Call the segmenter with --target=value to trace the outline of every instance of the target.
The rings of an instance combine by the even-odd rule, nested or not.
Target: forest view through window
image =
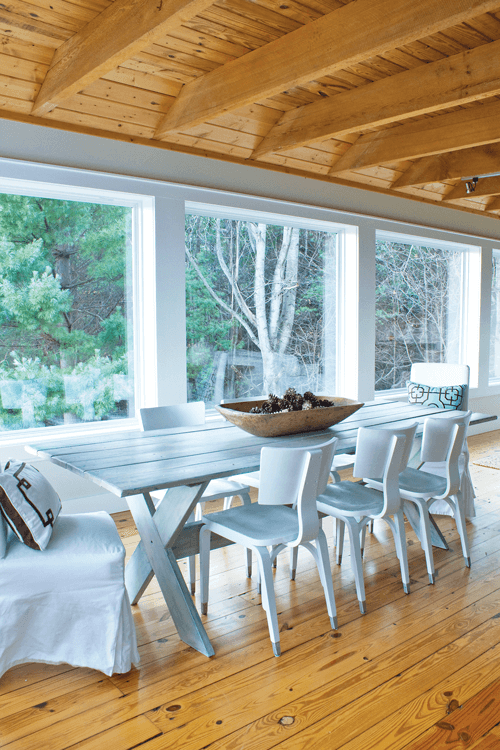
[[[7,430],[60,425],[77,422],[91,422],[124,417],[134,413],[133,394],[133,374],[129,359],[128,335],[131,304],[127,288],[130,265],[132,208],[122,206],[20,195],[0,194],[0,317],[2,327],[0,367],[0,430]]]
[[[490,352],[489,375],[490,381],[498,381],[500,378],[500,251],[494,250],[492,256],[492,275],[491,298],[491,314],[490,337]]]
[[[411,364],[415,362],[437,362],[460,361],[460,309],[463,302],[461,285],[464,250],[440,247],[408,241],[396,241],[382,236],[377,237],[376,254],[376,339],[375,390],[385,390],[405,387],[410,375]]]
[[[281,396],[287,388],[334,394],[335,388],[336,336],[335,332],[337,236],[335,232],[321,231],[300,226],[286,226],[269,221],[236,219],[192,213],[186,216],[186,292],[188,401],[204,400],[209,405],[233,398],[256,397],[273,393]]]

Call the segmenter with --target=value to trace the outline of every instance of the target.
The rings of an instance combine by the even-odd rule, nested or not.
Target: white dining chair
[[[400,472],[407,464],[417,426],[416,423],[404,429],[397,428],[387,429],[363,427],[358,428],[355,463],[353,472],[355,477],[370,478],[381,478],[383,493],[357,482],[345,481],[329,484],[317,500],[317,506],[319,511],[336,519],[337,533],[337,562],[341,561],[345,525],[347,525],[350,543],[351,563],[355,579],[357,594],[361,613],[366,613],[366,599],[363,575],[363,566],[361,543],[366,525],[373,519],[380,518],[387,522],[393,535],[400,564],[402,580],[405,593],[410,593],[410,587],[403,513],[399,492],[398,478]]]
[[[457,393],[462,396],[461,402],[456,408],[464,412],[468,410],[469,404],[470,369],[468,365],[453,363],[415,363],[411,365],[410,378],[410,383],[422,384],[436,391],[454,386],[458,387]],[[466,441],[459,460],[461,480],[461,486],[459,491],[463,497],[463,501],[466,517],[473,517],[475,513],[474,499],[475,495],[473,484],[469,469],[469,453]],[[440,501],[434,504],[433,514],[452,515],[451,511],[446,501]],[[444,477],[446,472],[445,465],[434,464],[426,468],[426,470]],[[431,394],[435,401],[437,410],[443,409],[443,405],[439,398],[439,394]],[[426,395],[422,390],[421,400],[425,403]],[[444,411],[453,413],[454,408],[448,408]],[[448,401],[445,395],[444,402]]]
[[[203,614],[207,613],[208,603],[210,540],[212,532],[243,546],[251,547],[257,556],[259,567],[259,582],[262,594],[262,604],[266,612],[270,636],[275,656],[279,656],[281,652],[272,569],[273,559],[283,548],[302,545],[314,556],[324,591],[332,628],[336,629],[337,623],[334,593],[326,537],[321,527],[316,504],[316,497],[326,486],[336,439],[332,439],[321,446],[295,448],[263,447],[261,451],[261,472],[258,502],[251,505],[233,507],[228,510],[202,516],[204,523],[200,531],[201,609]]]
[[[35,549],[22,542],[10,529],[8,534],[0,517],[0,545],[6,556],[0,560],[0,610],[2,614],[0,633],[0,676],[13,666],[24,663],[67,664],[99,670],[107,675],[128,672],[139,660],[134,622],[124,580],[125,550],[112,518],[105,512],[59,515],[54,522],[52,535],[45,549]]]
[[[153,407],[145,407],[140,409],[140,419],[142,430],[145,431],[168,428],[196,426],[205,424],[205,406],[204,401],[173,405]],[[243,504],[251,504],[249,484],[236,481],[235,479],[218,478],[210,481],[201,498],[200,502],[196,507],[192,520],[200,520],[202,515],[202,508],[205,503],[216,500],[223,500],[223,508],[226,509],[230,507],[234,498],[239,496]],[[196,578],[195,557],[191,556],[188,560],[188,577],[191,593],[195,593],[195,582]],[[164,498],[167,490],[156,490],[149,493],[157,502]],[[252,562],[251,551],[247,550],[247,576],[250,577],[252,572]]]
[[[417,469],[408,467],[400,473],[399,480],[400,494],[402,498],[415,504],[418,509],[420,524],[420,540],[425,554],[429,580],[432,585],[435,579],[435,572],[431,536],[430,518],[429,514],[435,502],[440,501],[446,502],[453,513],[459,534],[466,565],[470,567],[470,559],[463,497],[459,492],[461,479],[460,474],[459,461],[466,438],[471,415],[470,410],[464,415],[453,416],[453,410],[449,415],[425,419],[421,450],[422,467],[430,467],[434,464],[442,464],[445,468],[445,477],[431,473],[423,468]],[[369,486],[381,489],[381,483],[371,480],[366,480]]]

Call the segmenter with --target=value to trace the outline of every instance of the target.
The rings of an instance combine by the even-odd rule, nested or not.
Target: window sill
[[[128,419],[96,423],[81,423],[73,425],[67,425],[55,427],[45,427],[17,430],[7,430],[0,432],[0,446],[38,443],[63,438],[72,439],[76,437],[88,437],[100,435],[105,435],[138,429],[140,429],[138,420],[134,418]]]

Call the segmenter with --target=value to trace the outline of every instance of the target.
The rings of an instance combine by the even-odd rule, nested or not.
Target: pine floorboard
[[[289,581],[286,554],[281,554],[274,577],[281,633],[282,657],[273,657],[265,616],[253,580],[244,577],[244,551],[234,546],[212,552],[209,612],[203,619],[216,653],[210,660],[180,641],[154,579],[133,611],[141,658],[141,666],[125,675],[106,676],[94,670],[36,664],[19,665],[0,678],[0,747],[12,750],[128,750],[139,747],[149,750],[282,750],[371,750],[500,749],[500,470],[480,464],[500,453],[500,430],[469,438],[477,515],[467,523],[471,551],[472,569],[465,568],[453,519],[439,516],[439,524],[451,549],[435,550],[436,584],[429,586],[423,552],[411,529],[406,528],[412,593],[405,596],[390,531],[381,521],[368,536],[364,563],[368,614],[360,615],[347,546],[342,566],[333,563],[332,524],[328,518],[324,524],[330,544],[339,629],[331,631],[316,567],[306,551],[300,553],[296,581]],[[139,540],[129,512],[113,515],[129,557]]]

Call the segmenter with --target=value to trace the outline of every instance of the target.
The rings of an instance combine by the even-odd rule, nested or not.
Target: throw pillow
[[[450,409],[457,410],[461,408],[465,392],[466,385],[458,385],[437,387],[433,387],[413,382],[408,382],[408,403],[418,403],[434,407],[438,409]]]
[[[61,502],[59,496],[48,481],[35,467],[20,461],[9,460],[0,476],[0,511],[7,522],[19,539],[30,548],[38,550],[45,549],[51,537],[54,523],[61,509]]]

